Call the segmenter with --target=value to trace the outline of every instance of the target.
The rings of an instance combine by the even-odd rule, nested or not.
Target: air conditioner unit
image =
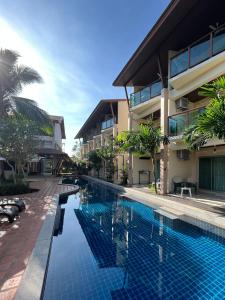
[[[190,151],[186,149],[181,149],[183,150],[177,150],[177,158],[181,160],[189,160],[190,158]]]
[[[180,110],[184,110],[188,109],[188,104],[189,100],[186,98],[183,97],[175,101],[176,107],[176,109]]]

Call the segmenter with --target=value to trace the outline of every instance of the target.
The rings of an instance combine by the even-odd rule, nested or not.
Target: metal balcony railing
[[[205,111],[205,107],[201,107],[196,109],[191,110],[171,116],[168,119],[168,132],[169,136],[182,136],[186,128],[187,128],[191,125],[195,124],[196,121],[199,115],[200,114]]]
[[[147,86],[140,90],[131,94],[130,95],[130,107],[132,107],[136,106],[153,98],[160,95],[161,93],[162,87],[162,83],[161,81],[157,81],[148,86]]]
[[[109,128],[114,126],[115,122],[114,118],[109,119],[107,120],[102,122],[101,127],[102,130]]]
[[[191,68],[212,57],[224,51],[225,49],[225,25],[222,26],[215,31],[208,34],[192,44],[171,58],[169,62],[170,64],[170,72],[169,76],[171,78]]]

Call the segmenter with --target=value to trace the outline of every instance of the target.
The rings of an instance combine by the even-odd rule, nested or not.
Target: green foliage
[[[202,146],[206,144],[208,140],[212,138],[216,138],[225,140],[225,76],[222,76],[213,82],[205,85],[201,89],[199,94],[210,98],[210,102],[203,113],[200,114],[195,124],[188,128],[184,133],[183,139],[189,149],[194,151],[199,150]]]
[[[36,121],[43,132],[48,135],[52,135],[53,131],[52,125],[48,116],[47,113],[38,107],[35,101],[17,96],[22,90],[23,86],[34,83],[39,83],[43,82],[42,78],[36,71],[29,67],[22,65],[18,65],[18,60],[20,56],[17,52],[6,49],[0,49],[0,113],[0,118],[3,118],[4,116],[11,115],[23,114],[27,118],[31,120]]]
[[[160,143],[166,144],[170,143],[167,137],[161,135],[160,128],[155,127],[151,118],[146,124],[142,124],[138,125],[138,127],[136,131],[125,132],[119,135],[116,140],[116,144],[118,148],[118,151],[125,152],[123,151],[128,151],[138,156],[150,156],[152,161],[153,166],[153,170],[155,182],[155,189],[156,187],[156,170],[155,166],[156,160],[156,155],[160,148]],[[157,188],[156,191],[157,194]]]
[[[128,177],[128,173],[127,168],[123,168],[125,169],[121,170],[121,185],[125,185],[123,186],[127,185]]]
[[[32,190],[28,187],[30,186],[26,183],[19,182],[15,184],[11,182],[5,182],[0,184],[0,196],[11,195],[15,195],[28,193]]]
[[[15,161],[19,173],[22,171],[24,166],[34,155],[39,142],[36,138],[37,134],[39,133],[39,129],[35,123],[26,119],[22,116],[19,115],[15,116],[9,116],[4,118],[0,120],[0,155],[8,161]]]
[[[112,182],[115,170],[114,163],[114,159],[116,155],[116,149],[115,149],[113,141],[111,141],[108,145],[104,146],[100,149],[98,151],[99,156],[100,156],[104,163],[105,170],[106,180]]]
[[[98,173],[98,178],[99,176],[99,172],[101,168],[102,164],[102,159],[100,153],[100,151],[98,150],[93,150],[88,153],[88,161],[91,168],[95,169]]]

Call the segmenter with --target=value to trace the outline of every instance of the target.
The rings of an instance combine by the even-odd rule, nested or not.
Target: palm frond
[[[22,65],[20,65],[16,67],[15,71],[15,75],[18,79],[19,82],[20,80],[20,84],[27,85],[25,84],[38,83],[42,83],[43,81],[42,77],[41,77],[37,71],[29,67]]]
[[[6,49],[2,49],[1,47],[0,52],[0,63],[1,67],[3,65],[11,66],[11,67],[15,65],[17,63],[18,59],[20,56],[18,52],[12,50]]]
[[[11,101],[11,106],[14,113],[23,115],[28,119],[33,121],[36,122],[43,133],[48,135],[52,135],[53,131],[53,129],[51,121],[49,116],[44,110],[40,109],[35,101],[30,99],[19,97],[12,97],[10,101]]]

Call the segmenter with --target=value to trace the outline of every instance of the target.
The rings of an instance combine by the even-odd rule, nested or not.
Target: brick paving
[[[30,256],[34,247],[36,240],[52,199],[53,195],[69,191],[73,191],[74,187],[70,185],[58,185],[59,178],[38,178],[29,185],[39,191],[32,193],[18,196],[25,200],[27,209],[19,214],[19,218],[11,224],[5,222],[0,224],[0,300],[11,300],[15,297],[16,291],[20,283],[23,274],[25,270]]]

